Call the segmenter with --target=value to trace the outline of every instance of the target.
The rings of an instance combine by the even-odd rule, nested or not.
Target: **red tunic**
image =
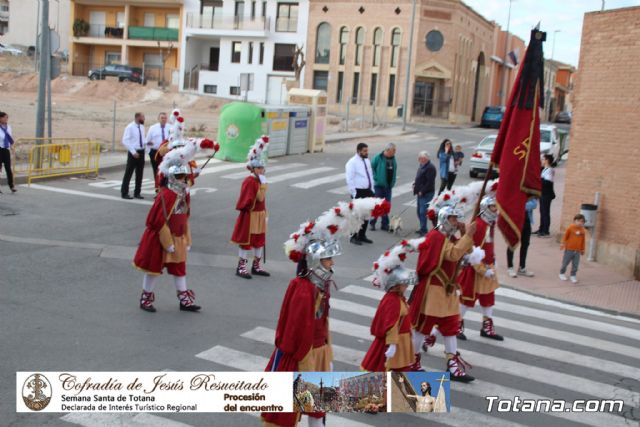
[[[290,283],[284,297],[276,330],[275,341],[276,348],[269,361],[265,371],[282,371],[293,372],[298,371],[299,364],[316,344],[325,345],[328,338],[328,303],[326,304],[323,315],[317,320],[315,313],[315,304],[320,290],[307,278],[296,277]],[[290,413],[261,413],[263,421],[283,427],[295,426],[298,420],[299,413],[294,412]],[[308,414],[315,417],[323,417],[321,413]]]
[[[381,301],[372,322],[370,330],[372,334],[375,338],[364,358],[361,364],[362,368],[370,372],[382,372],[386,371],[386,359],[385,352],[387,348],[386,338],[389,331],[401,320],[399,334],[411,333],[411,323],[409,315],[401,319],[400,318],[401,305],[405,298],[396,292],[387,292]]]
[[[266,200],[260,201],[256,198],[261,185],[259,178],[254,175],[250,175],[243,181],[239,198],[236,205],[236,210],[240,211],[231,238],[231,242],[240,245],[247,245],[251,243],[250,233],[251,223],[251,212],[265,211],[266,207]]]
[[[493,239],[494,235],[494,226],[490,225],[480,217],[476,220],[477,228],[473,238],[473,245],[480,247],[485,251],[485,256],[481,263],[485,265],[493,265],[495,262],[495,256]],[[476,282],[477,272],[473,265],[467,265],[462,270],[458,278],[458,282],[461,288],[461,301],[471,301],[475,300],[477,289]],[[487,235],[487,230],[489,230],[490,239],[486,239]]]
[[[161,243],[160,232],[166,224],[172,236],[183,236],[186,232],[189,213],[190,199],[189,195],[186,195],[187,213],[179,214],[174,214],[173,212],[178,199],[177,194],[168,188],[164,187],[159,192],[148,214],[146,221],[146,228],[142,236],[136,253],[133,262],[137,268],[152,274],[160,274],[165,264],[165,249]]]

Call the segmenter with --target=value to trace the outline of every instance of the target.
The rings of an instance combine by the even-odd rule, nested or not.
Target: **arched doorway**
[[[473,123],[482,114],[478,112],[479,107],[479,103],[482,91],[483,81],[484,83],[485,66],[485,62],[484,53],[480,52],[478,56],[476,68],[472,111],[471,120]]]

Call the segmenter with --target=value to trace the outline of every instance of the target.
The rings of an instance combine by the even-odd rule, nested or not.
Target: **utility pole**
[[[404,131],[406,127],[408,111],[408,103],[410,83],[411,67],[411,61],[413,45],[414,31],[416,12],[416,0],[413,0],[412,3],[411,26],[410,25],[409,45],[408,50],[406,72],[405,80],[403,114],[403,121],[402,130]]]
[[[511,8],[512,0],[509,0],[509,4],[507,26],[505,40],[505,44],[503,60],[503,73],[500,92],[501,98],[501,105],[506,107],[506,103],[507,81],[507,60],[509,41],[510,18],[511,12]]]
[[[49,51],[49,30],[48,26],[49,10],[49,0],[42,0],[42,6],[40,34],[40,44],[39,48],[40,52],[39,80],[36,117],[36,138],[44,138],[45,118],[45,100],[47,80],[47,67],[49,67],[49,58],[47,54]],[[38,140],[36,144],[42,144],[43,140]]]
[[[34,56],[34,61],[35,67],[34,72],[38,72],[38,68],[39,46],[39,36],[40,20],[41,22],[40,15],[41,12],[40,7],[40,0],[36,0],[38,3],[37,13],[36,28],[36,36]]]

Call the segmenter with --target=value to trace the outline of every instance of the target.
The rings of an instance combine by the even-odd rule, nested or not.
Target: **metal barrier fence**
[[[19,174],[26,174],[28,185],[32,180],[60,176],[80,174],[99,174],[100,143],[84,138],[31,138],[22,138],[17,140],[13,151],[14,157],[12,162],[14,173]]]

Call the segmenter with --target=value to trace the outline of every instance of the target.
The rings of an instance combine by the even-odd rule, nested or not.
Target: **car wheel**
[[[119,77],[118,80],[120,82],[122,82],[126,80],[122,77]]]
[[[91,74],[89,77],[90,80],[94,81],[98,79],[98,75],[96,74]]]

